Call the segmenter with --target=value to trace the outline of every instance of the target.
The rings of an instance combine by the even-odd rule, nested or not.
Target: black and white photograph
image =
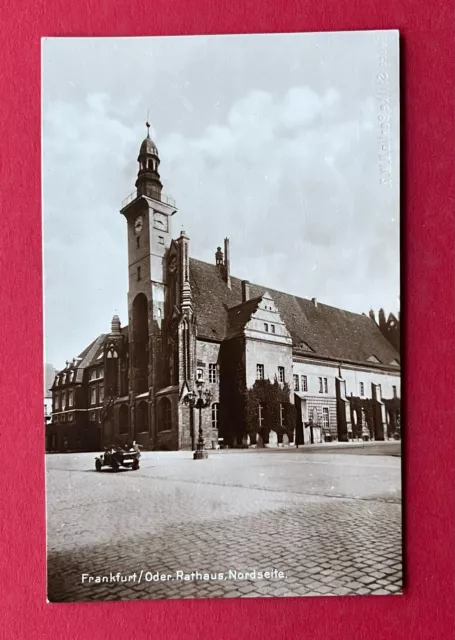
[[[390,31],[121,38],[43,38],[42,43],[42,190],[44,287],[44,432],[46,473],[47,597],[49,602],[368,595],[402,594],[402,432],[400,350],[400,165],[399,32]]]

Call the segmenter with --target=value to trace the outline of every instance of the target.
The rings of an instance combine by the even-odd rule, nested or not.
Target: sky
[[[396,314],[399,307],[399,93],[397,32],[348,32],[344,33],[132,38],[51,38],[42,40],[43,196],[43,236],[45,320],[45,360],[60,369],[100,334],[109,332],[112,315],[118,314],[123,325],[127,320],[127,256],[126,221],[119,212],[124,199],[134,190],[139,146],[146,134],[145,120],[149,117],[152,137],[160,152],[163,191],[176,199],[178,210],[173,219],[174,238],[184,229],[190,238],[190,256],[213,263],[225,236],[230,238],[232,276],[359,313],[381,308]]]

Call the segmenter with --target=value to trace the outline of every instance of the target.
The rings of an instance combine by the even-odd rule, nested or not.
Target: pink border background
[[[200,2],[185,0],[124,1],[48,0],[0,0],[1,32],[0,81],[1,128],[0,171],[0,340],[0,424],[1,450],[9,455],[1,463],[0,637],[5,638],[218,638],[316,638],[321,640],[373,638],[377,640],[452,638],[454,630],[455,467],[454,230],[454,97],[455,15],[453,2],[378,0],[371,2],[304,2],[296,0],[239,0]],[[45,513],[43,453],[41,212],[40,207],[40,40],[41,36],[131,36],[136,35],[349,30],[396,28],[401,30],[403,154],[403,225],[404,231],[402,309],[405,323],[406,427],[405,459],[407,587],[404,596],[302,599],[222,600],[50,605],[45,602]]]

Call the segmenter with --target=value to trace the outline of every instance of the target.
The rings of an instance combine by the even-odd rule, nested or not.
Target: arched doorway
[[[128,435],[130,430],[129,427],[129,407],[125,404],[121,404],[119,411],[119,435]]]
[[[144,433],[149,431],[148,410],[148,402],[142,401],[137,405],[136,422],[136,429],[137,433]]]
[[[172,421],[172,406],[170,400],[167,398],[162,398],[159,402],[158,406],[157,417],[157,432],[167,431],[171,431]]]
[[[142,393],[148,391],[148,343],[149,339],[148,322],[148,302],[145,294],[141,293],[134,298],[132,312],[132,354],[133,376],[133,388],[136,393]]]

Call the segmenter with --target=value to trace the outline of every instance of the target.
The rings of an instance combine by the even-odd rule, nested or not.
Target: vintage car
[[[96,471],[101,471],[103,467],[110,467],[114,471],[118,471],[120,467],[128,468],[134,470],[139,469],[140,453],[139,446],[134,443],[132,444],[134,445],[122,447],[114,445],[106,448],[103,454],[95,458],[95,465]]]

